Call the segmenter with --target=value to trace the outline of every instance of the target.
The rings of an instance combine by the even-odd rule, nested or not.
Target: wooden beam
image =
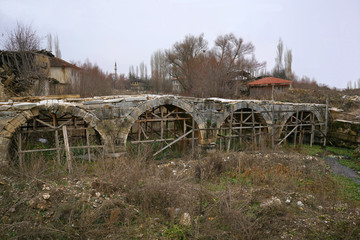
[[[175,140],[165,146],[154,154],[152,155],[154,156],[158,155],[158,154],[174,144],[184,138],[192,132],[194,130],[191,130],[189,131]]]
[[[72,172],[72,159],[70,149],[68,138],[67,129],[65,124],[62,128],[63,131],[64,143],[66,155],[66,158],[68,170],[71,175]]]

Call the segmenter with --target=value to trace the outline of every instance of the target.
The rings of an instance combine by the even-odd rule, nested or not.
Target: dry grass
[[[114,239],[299,239],[355,239],[359,237],[360,231],[359,201],[344,197],[341,193],[341,185],[331,174],[322,160],[301,154],[268,151],[264,152],[216,153],[197,159],[180,159],[164,162],[154,161],[146,157],[140,158],[124,157],[116,160],[104,159],[89,164],[75,163],[71,177],[64,168],[43,159],[38,159],[27,165],[21,171],[15,166],[1,173],[1,204],[0,235],[7,239],[97,239],[101,238]],[[191,217],[191,226],[182,225],[180,220],[183,213],[189,213]]]

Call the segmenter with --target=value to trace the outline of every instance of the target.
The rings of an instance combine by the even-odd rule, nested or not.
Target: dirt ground
[[[15,165],[6,170],[1,170],[0,181],[0,236],[4,239],[360,239],[360,200],[359,185],[334,175],[332,171],[332,163],[319,157],[296,152],[270,151],[252,152],[215,153],[197,158],[185,158],[157,161],[150,160],[145,155],[141,158],[126,157],[115,160],[104,159],[91,163],[75,163],[73,174],[69,175],[64,166],[57,166],[51,161],[46,161],[40,158],[35,159],[21,170]]]

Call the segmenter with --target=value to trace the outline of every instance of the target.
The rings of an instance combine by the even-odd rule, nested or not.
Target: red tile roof
[[[291,85],[292,83],[292,81],[282,79],[273,77],[265,77],[267,78],[263,78],[249,83],[247,84],[251,86],[266,85]]]
[[[50,66],[53,67],[67,67],[79,69],[80,68],[75,65],[71,64],[62,59],[56,57],[52,57],[48,59],[50,59]]]

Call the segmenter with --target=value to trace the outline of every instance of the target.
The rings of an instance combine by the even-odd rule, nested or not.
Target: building
[[[57,90],[58,94],[71,93],[78,93],[80,88],[80,68],[73,64],[69,63],[62,59],[56,57],[52,57],[48,60],[50,60],[50,72],[49,74],[50,78],[55,79],[59,82],[59,85]]]
[[[265,98],[272,97],[274,93],[279,93],[284,92],[291,88],[292,82],[293,81],[272,77],[267,77],[248,83],[249,88],[251,97],[261,98]]]
[[[173,93],[182,93],[184,89],[183,88],[178,79],[179,78],[174,78],[172,79],[171,80],[171,88]]]
[[[34,96],[38,96],[51,95],[56,93],[58,82],[56,79],[49,77],[50,69],[50,58],[54,56],[50,52],[44,51],[0,51],[0,100],[5,101],[13,97]]]

